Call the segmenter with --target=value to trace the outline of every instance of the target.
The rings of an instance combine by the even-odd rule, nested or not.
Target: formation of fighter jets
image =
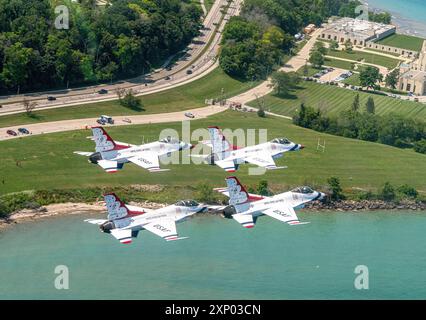
[[[193,200],[184,200],[170,206],[156,210],[147,209],[126,204],[119,199],[115,194],[105,194],[104,198],[108,213],[107,219],[87,219],[86,222],[97,225],[102,232],[110,234],[124,244],[131,243],[141,230],[146,230],[159,236],[168,241],[186,239],[186,237],[179,237],[176,228],[176,223],[184,221],[191,216],[208,210],[222,213],[225,218],[233,219],[246,228],[253,228],[259,216],[265,215],[290,225],[301,225],[309,222],[300,222],[296,214],[295,210],[303,207],[306,202],[324,199],[325,194],[314,190],[307,186],[301,187],[269,197],[248,193],[236,176],[226,178],[227,187],[213,189],[230,198],[227,206],[211,206],[200,204]],[[168,171],[160,168],[159,160],[163,156],[182,150],[192,149],[193,145],[170,137],[151,143],[140,145],[133,145],[116,141],[111,138],[103,127],[92,127],[92,139],[95,143],[95,152],[78,152],[74,153],[88,157],[90,163],[97,164],[107,172],[112,173],[122,169],[125,163],[133,163],[151,172]],[[274,159],[282,157],[285,152],[302,150],[305,146],[293,142],[285,138],[276,138],[271,141],[252,146],[240,148],[229,143],[218,127],[208,127],[210,140],[201,142],[211,148],[211,153],[207,155],[191,155],[197,157],[201,157],[204,163],[218,166],[228,172],[235,172],[241,164],[248,163],[270,170],[285,168],[276,166]]]

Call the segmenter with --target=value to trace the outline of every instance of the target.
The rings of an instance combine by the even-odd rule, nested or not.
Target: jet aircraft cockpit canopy
[[[199,206],[199,203],[195,202],[197,201],[191,200],[182,200],[175,203],[175,206],[188,207],[194,207]]]
[[[177,139],[173,137],[169,136],[167,136],[167,137],[160,140],[160,142],[164,143],[177,144],[181,142]]]
[[[275,138],[277,139],[273,139],[272,142],[273,143],[281,144],[286,145],[291,144],[291,141],[286,138]]]
[[[292,190],[292,192],[304,194],[310,194],[314,192],[312,189],[312,188],[305,186],[301,187],[299,187]]]

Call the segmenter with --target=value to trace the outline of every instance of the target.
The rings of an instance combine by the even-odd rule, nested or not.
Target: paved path
[[[310,52],[314,45],[316,41],[317,36],[321,33],[322,29],[317,29],[311,36],[311,37],[302,49],[298,53],[297,55],[293,57],[287,62],[285,66],[280,69],[280,71],[289,72],[296,71],[306,64],[309,57]],[[234,97],[229,99],[228,100],[240,103],[244,105],[251,101],[255,100],[257,97],[261,97],[266,95],[272,92],[274,90],[270,87],[271,83],[270,78],[258,86],[252,89]]]
[[[195,120],[205,118],[209,116],[226,110],[226,107],[216,106],[209,106],[205,107],[176,112],[146,115],[126,116],[121,116],[113,117],[115,121],[113,127],[118,126],[141,124],[163,123],[178,122],[186,120]],[[16,131],[17,126],[5,128],[1,128],[0,136],[0,140],[7,140],[36,135],[58,132],[71,131],[75,130],[88,129],[92,126],[100,126],[96,123],[97,118],[90,118],[86,119],[76,119],[42,123],[30,124],[25,126],[31,133],[31,135],[20,135],[16,137],[7,135],[6,131],[10,129]],[[185,116],[186,111],[194,114],[195,118],[192,119]],[[127,120],[131,120],[130,124]]]

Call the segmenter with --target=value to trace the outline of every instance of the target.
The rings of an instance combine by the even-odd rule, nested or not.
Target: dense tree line
[[[82,0],[78,3],[68,0],[0,0],[0,89],[16,90],[19,86],[22,90],[27,90],[76,84],[83,82],[108,81],[121,77],[134,76],[184,47],[199,33],[201,10],[189,0],[113,0],[104,8],[95,6],[95,0]],[[65,4],[70,10],[70,27],[67,31],[55,29],[55,6]]]
[[[283,54],[290,54],[294,44],[294,35],[299,32],[307,25],[311,23],[319,25],[329,16],[339,14],[341,6],[350,2],[346,0],[326,0],[322,1],[312,0],[246,0],[240,17],[231,18],[223,33],[222,46],[220,61],[221,67],[230,75],[250,80],[264,78],[269,74],[281,63]]]
[[[357,18],[362,13],[358,11],[355,9],[363,4],[363,2],[357,0],[353,0],[346,3],[342,5],[339,11],[339,15],[342,16],[346,17]],[[379,23],[390,24],[391,24],[392,20],[392,17],[390,13],[386,12],[379,12],[369,11],[368,14],[368,20]]]
[[[345,137],[380,143],[402,148],[409,148],[414,147],[415,151],[425,153],[426,150],[422,149],[426,140],[426,127],[425,123],[405,118],[399,115],[391,114],[382,116],[375,114],[374,100],[371,96],[367,102],[364,110],[361,110],[359,103],[359,97],[356,96],[350,109],[342,112],[336,117],[329,117],[322,114],[321,111],[302,104],[298,113],[293,119],[294,123],[299,126],[312,129],[320,132],[324,132]]]

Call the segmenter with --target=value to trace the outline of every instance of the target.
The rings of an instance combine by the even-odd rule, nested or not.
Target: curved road
[[[118,88],[131,88],[135,91],[137,95],[144,95],[157,92],[188,83],[201,77],[213,69],[215,65],[222,30],[231,16],[239,14],[242,0],[233,0],[225,14],[222,13],[222,7],[227,5],[227,0],[217,0],[204,20],[202,32],[200,36],[193,40],[184,56],[172,64],[170,68],[156,70],[150,74],[124,81],[120,81],[111,85],[96,86],[72,89],[37,93],[12,96],[0,97],[0,102],[3,106],[0,110],[0,115],[19,113],[24,112],[22,102],[24,98],[28,100],[37,102],[37,110],[47,109],[70,106],[86,103],[108,101],[117,99],[115,91]],[[100,88],[108,90],[108,94],[97,94]],[[47,96],[53,96],[58,100],[54,101],[47,101]],[[188,69],[192,71],[191,74],[187,74]]]

